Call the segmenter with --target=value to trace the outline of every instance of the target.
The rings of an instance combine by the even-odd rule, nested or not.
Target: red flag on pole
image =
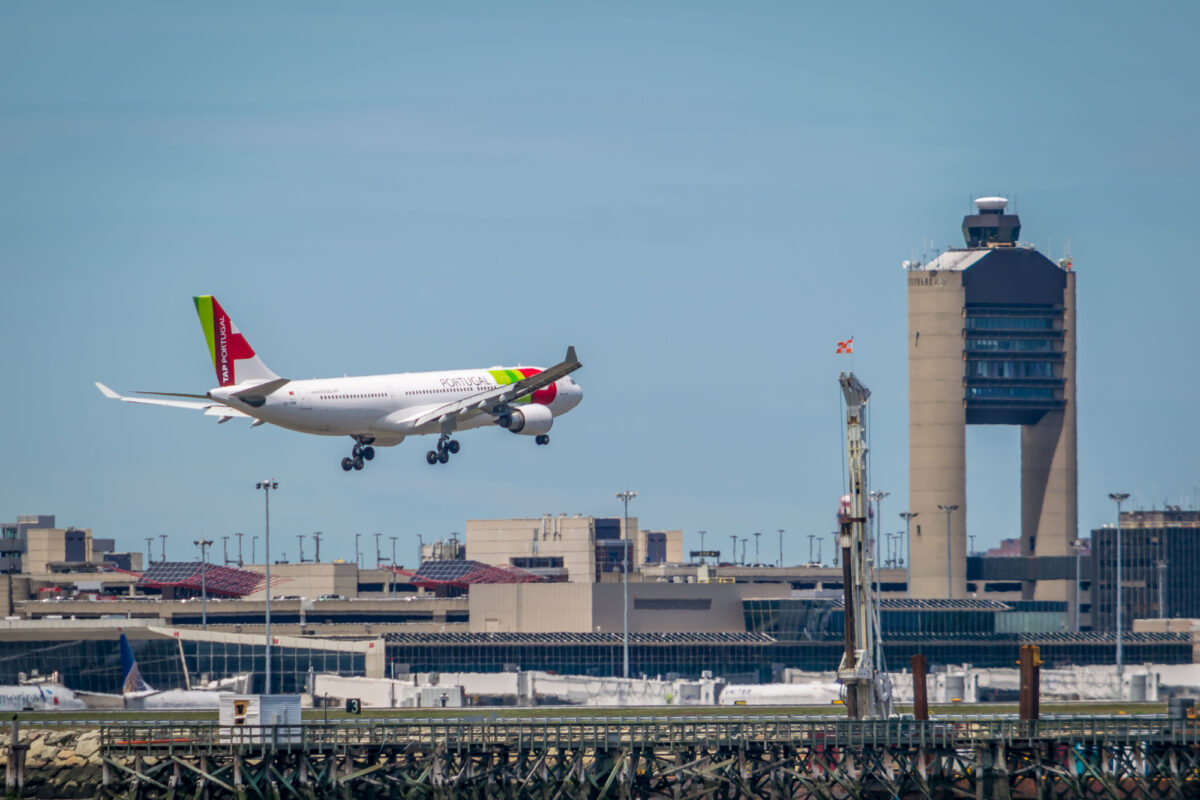
[[[838,341],[836,352],[838,354],[852,354],[853,350],[852,346],[853,340],[853,336],[848,339],[843,341]]]

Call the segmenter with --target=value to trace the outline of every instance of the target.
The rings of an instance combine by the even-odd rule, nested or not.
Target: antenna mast
[[[846,688],[846,706],[850,718],[886,718],[892,714],[891,685],[885,674],[878,671],[880,640],[879,620],[871,589],[868,531],[868,493],[866,459],[867,454],[864,415],[870,392],[852,372],[838,376],[846,406],[849,483],[848,505],[841,514],[839,536],[842,553],[845,625],[845,651],[838,672],[838,679]]]

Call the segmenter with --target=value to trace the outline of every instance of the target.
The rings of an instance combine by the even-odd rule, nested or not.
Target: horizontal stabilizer
[[[276,391],[283,386],[290,382],[289,379],[277,378],[269,381],[244,388],[233,393],[232,396],[240,398],[250,396],[258,396],[265,397]]]
[[[207,415],[223,417],[249,417],[249,415],[202,395],[194,395],[175,393],[144,392],[139,394],[154,394],[160,397],[132,397],[121,395],[102,383],[96,382],[96,386],[106,398],[119,400],[126,403],[162,406],[203,411]],[[195,400],[171,399],[160,399],[165,397],[195,398]]]

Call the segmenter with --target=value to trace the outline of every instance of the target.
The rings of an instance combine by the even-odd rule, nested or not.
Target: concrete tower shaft
[[[908,274],[909,456],[909,510],[917,513],[910,527],[911,597],[947,598],[949,581],[954,597],[965,598],[966,514],[966,413],[963,397],[963,358],[962,313],[964,292],[960,270],[910,270]],[[950,512],[950,540],[947,554],[946,516],[938,506],[958,505],[958,510]]]

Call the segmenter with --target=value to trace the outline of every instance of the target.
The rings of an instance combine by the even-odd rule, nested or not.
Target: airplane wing
[[[105,397],[135,404],[142,404],[201,410],[207,415],[220,417],[219,422],[223,422],[235,417],[250,418],[247,414],[228,406],[207,398],[203,402],[197,401],[123,396],[101,383],[95,382],[96,386]],[[204,397],[199,395],[190,395],[159,393],[152,393],[173,397],[192,397],[199,398]]]
[[[468,418],[514,402],[534,392],[551,384],[581,367],[573,346],[569,346],[567,353],[563,361],[543,371],[515,383],[495,388],[434,409],[424,413],[414,419],[414,426],[418,427],[434,421],[444,423]]]

